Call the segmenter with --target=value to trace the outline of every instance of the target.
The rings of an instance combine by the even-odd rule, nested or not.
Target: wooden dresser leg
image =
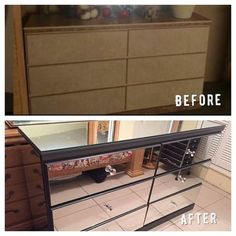
[[[134,151],[133,154],[132,160],[131,160],[129,168],[126,173],[131,177],[134,177],[144,174],[142,167],[144,155],[145,149],[138,149]]]

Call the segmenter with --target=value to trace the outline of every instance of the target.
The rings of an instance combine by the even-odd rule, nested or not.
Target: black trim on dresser
[[[47,151],[40,151],[31,140],[27,137],[21,129],[19,129],[20,133],[35,147],[38,154],[42,157],[42,161],[46,163],[61,161],[69,160],[78,158],[85,157],[93,156],[108,153],[112,153],[127,150],[156,146],[159,144],[165,144],[177,141],[186,140],[192,138],[196,138],[200,137],[207,136],[219,133],[224,129],[225,125],[218,126],[187,131],[183,131],[181,132],[158,135],[147,137],[128,140],[112,142],[100,144],[90,145],[78,147]]]
[[[152,152],[154,147],[161,146],[161,150],[164,144],[172,143],[178,141],[182,145],[186,145],[185,152],[188,146],[180,141],[188,141],[187,144],[189,144],[192,138],[199,138],[220,133],[225,127],[224,125],[212,127],[180,132],[161,135],[157,135],[149,137],[114,142],[84,146],[80,147],[49,151],[45,151],[41,152],[24,133],[20,129],[20,132],[36,149],[40,157],[44,182],[44,188],[47,207],[49,230],[54,230],[53,213],[54,210],[77,203],[102,195],[132,186],[141,183],[148,181],[152,181],[152,185],[150,189],[148,199],[146,203],[136,208],[96,224],[81,230],[84,231],[91,230],[121,217],[129,214],[146,207],[147,209],[144,218],[144,226],[137,231],[143,231],[148,230],[177,216],[185,212],[190,210],[194,207],[194,203],[182,208],[155,221],[145,225],[145,220],[148,211],[149,205],[180,193],[202,185],[198,183],[184,189],[175,192],[156,200],[151,201],[152,188],[155,180],[162,176],[177,172],[188,169],[193,166],[211,161],[209,159],[201,160],[194,163],[183,163],[178,167],[177,165],[171,169],[157,175],[158,164],[160,160],[158,157],[156,168],[152,176],[119,186],[108,189],[85,196],[64,202],[55,205],[51,205],[49,180],[47,170],[47,164],[54,162],[58,162],[73,159],[98,155],[102,154],[118,152],[121,151],[152,147]]]
[[[149,223],[145,225],[141,228],[135,231],[148,231],[153,228],[159,225],[176,217],[180,215],[193,209],[195,204],[193,203],[189,205],[176,211],[164,216],[157,220]]]

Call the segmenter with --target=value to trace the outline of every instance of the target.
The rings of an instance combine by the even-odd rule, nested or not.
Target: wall
[[[13,20],[13,10],[12,12],[13,6],[8,4],[7,9],[8,7],[6,20],[5,27],[5,90],[6,92],[11,93],[13,92],[13,51],[14,39]],[[33,12],[36,10],[36,6],[32,5],[30,6],[24,5],[26,6],[22,6],[22,16],[24,16],[28,13]]]
[[[13,42],[14,44],[13,37],[13,21],[12,6],[9,6],[8,8],[6,20],[5,25],[5,91],[11,93],[12,93],[13,89],[13,82],[12,78],[13,74]]]
[[[119,136],[118,140],[123,140],[127,139],[145,137],[160,134],[168,133],[171,121],[121,121],[120,123]]]
[[[230,36],[230,21],[231,23],[230,14],[231,10],[229,6],[224,6],[210,5],[212,6],[204,5],[198,5],[195,9],[196,12],[203,15],[212,20],[212,22],[209,40],[209,48],[207,60],[206,75],[206,81],[216,81],[223,80],[224,71],[225,65],[225,60],[227,52],[229,48]],[[13,27],[12,10],[12,6],[9,6],[9,12],[6,22],[5,49],[6,47],[5,62],[5,76],[6,80],[5,84],[6,92],[13,92],[12,86],[13,56]],[[22,7],[22,12],[23,16],[30,12],[34,12],[36,10],[36,6],[32,5],[27,5]]]
[[[192,168],[192,173],[201,178],[207,182],[229,193],[231,193],[231,177],[226,174],[220,172],[213,168],[215,166],[211,165],[209,166],[207,165],[197,165]],[[183,121],[181,128],[181,131],[197,128],[198,126],[198,121]]]
[[[229,47],[230,42],[231,20],[231,10],[230,6],[222,5],[223,6],[217,5],[199,5],[195,7],[195,12],[196,12],[212,20],[210,31],[209,39],[208,52],[206,70],[206,81],[217,81],[224,80],[225,66],[225,61]]]

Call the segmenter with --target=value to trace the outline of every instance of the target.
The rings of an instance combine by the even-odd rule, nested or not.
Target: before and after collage
[[[4,125],[3,151],[5,148],[4,171],[3,231],[12,231],[17,234],[21,231],[64,231],[68,232],[93,231],[143,232],[184,231],[222,231],[233,232],[231,199],[232,189],[232,127],[233,116],[231,91],[231,12],[233,7],[231,3],[201,5],[196,2],[178,2],[166,5],[164,1],[153,1],[147,5],[145,1],[129,2],[95,2],[42,2],[26,1],[19,2],[3,1],[5,44],[5,110],[1,121]]]

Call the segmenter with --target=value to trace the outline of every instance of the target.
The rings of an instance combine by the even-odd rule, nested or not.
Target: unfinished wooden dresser
[[[5,151],[5,229],[14,231],[23,230],[42,230],[47,227],[46,209],[43,184],[41,170],[40,161],[31,145],[28,144],[25,139],[21,136],[16,128],[10,128],[6,125],[5,144],[6,144]]]
[[[176,94],[182,95],[187,94],[201,94],[203,88],[210,21],[196,14],[189,20],[176,20],[162,12],[155,21],[146,20],[139,18],[81,21],[77,19],[64,18],[58,15],[42,16],[34,15],[30,17],[24,28],[26,53],[28,90],[30,109],[31,114],[109,114],[154,107],[164,107],[174,105]]]

